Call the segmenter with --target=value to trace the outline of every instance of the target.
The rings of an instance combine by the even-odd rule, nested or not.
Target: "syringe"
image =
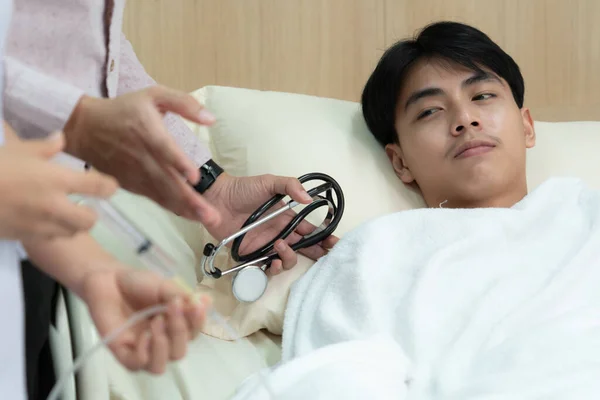
[[[88,197],[86,197],[78,202],[84,206],[88,206],[98,213],[99,221],[115,236],[119,238],[131,248],[145,267],[163,276],[168,279],[172,279],[190,294],[194,293],[192,289],[182,278],[178,276],[175,266],[176,262],[168,253],[146,235],[108,200]]]

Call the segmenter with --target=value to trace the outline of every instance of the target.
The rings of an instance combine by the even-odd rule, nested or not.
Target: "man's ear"
[[[406,184],[410,184],[414,182],[414,178],[411,172],[407,166],[405,161],[401,147],[397,144],[388,144],[385,148],[386,153],[389,159],[396,174],[401,181]]]
[[[534,122],[531,116],[530,109],[523,107],[521,111],[523,122],[526,148],[534,148],[536,141],[536,136],[534,126]]]

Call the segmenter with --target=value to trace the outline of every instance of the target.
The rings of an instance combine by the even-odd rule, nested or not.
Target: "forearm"
[[[81,233],[72,237],[32,241],[23,243],[29,259],[33,262],[42,270],[79,296],[83,297],[82,283],[88,274],[103,269],[120,269],[120,264],[108,253],[87,233]]]
[[[28,137],[41,137],[58,130],[62,130],[84,92],[78,88],[49,76],[11,57],[6,57],[5,61],[6,73],[5,98],[4,109],[7,122],[16,130],[19,135],[24,135]]]

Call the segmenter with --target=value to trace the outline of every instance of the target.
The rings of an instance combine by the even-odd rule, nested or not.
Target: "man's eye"
[[[497,96],[491,93],[482,93],[484,94],[480,94],[474,97],[473,96],[473,101],[486,100],[490,98],[496,97]]]
[[[417,120],[420,120],[429,116],[433,114],[438,111],[440,110],[436,108],[431,108],[433,109],[428,109],[422,112],[418,115]]]

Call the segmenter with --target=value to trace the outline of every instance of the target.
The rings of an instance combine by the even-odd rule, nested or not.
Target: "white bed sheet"
[[[195,400],[206,399],[215,400],[228,399],[245,378],[262,368],[273,365],[280,360],[281,350],[280,338],[260,331],[236,343],[202,335],[190,345],[187,357],[178,363],[171,364],[164,376],[155,376],[145,373],[131,373],[118,364],[109,352],[103,354],[110,387],[111,400]]]
[[[230,342],[201,334],[194,342],[190,343],[187,356],[179,362],[170,364],[165,375],[157,376],[142,372],[133,373],[121,366],[106,348],[102,348],[85,363],[77,378],[78,400],[224,400],[230,398],[244,379],[261,369],[276,364],[281,359],[281,338],[264,331],[259,331],[236,342]],[[73,340],[76,357],[97,343],[99,338],[84,303],[71,293],[67,292],[67,302],[69,306],[69,322],[71,330],[66,327],[54,332],[52,341],[58,362],[56,366],[59,373],[65,372],[72,364],[72,356],[69,343]],[[60,307],[57,311],[61,320],[66,319],[66,307]],[[67,398],[74,398],[72,385],[67,391]],[[71,340],[71,331],[75,336]],[[109,391],[105,390],[108,382]]]

